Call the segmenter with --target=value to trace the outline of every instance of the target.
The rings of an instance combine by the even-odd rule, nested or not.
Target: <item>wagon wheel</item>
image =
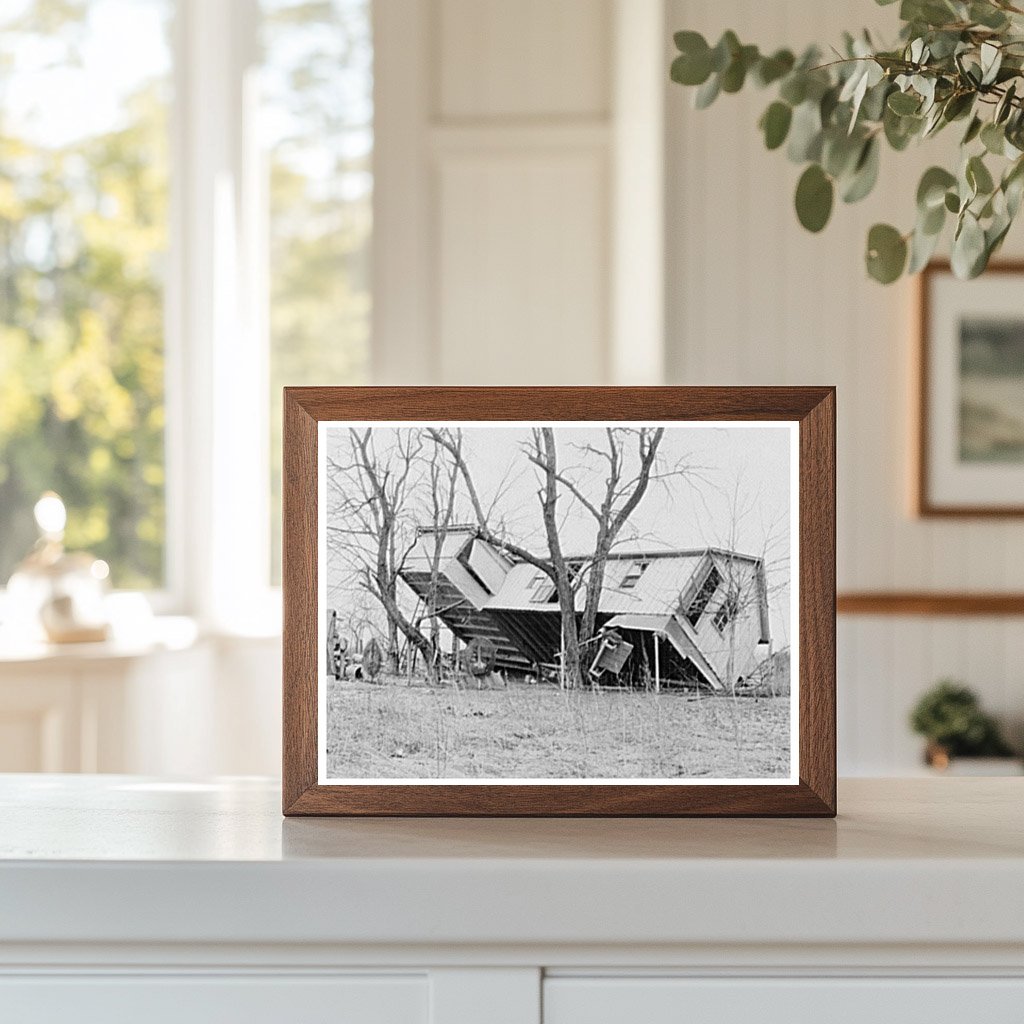
[[[380,672],[383,664],[383,656],[379,645],[375,639],[371,639],[364,650],[362,657],[362,670],[364,675],[372,681],[376,679]]]
[[[489,639],[477,637],[471,640],[463,654],[463,664],[466,671],[477,679],[486,676],[493,670],[496,660],[497,650],[495,646]]]

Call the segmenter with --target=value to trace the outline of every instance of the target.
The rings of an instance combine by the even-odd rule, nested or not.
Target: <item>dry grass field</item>
[[[327,769],[331,778],[748,778],[789,777],[789,698],[714,697],[707,694],[565,691],[546,686],[511,685],[503,690],[408,687],[404,680],[371,684],[331,678],[327,684]]]

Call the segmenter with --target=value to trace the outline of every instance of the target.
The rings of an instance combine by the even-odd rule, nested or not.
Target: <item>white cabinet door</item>
[[[40,976],[0,979],[0,1020],[20,1024],[52,1024],[62,1021],[84,1024],[257,1024],[428,1024],[428,983],[425,975],[296,976],[96,976]]]
[[[1024,978],[901,979],[799,978],[788,979],[666,978],[592,978],[549,977],[544,984],[544,1024],[710,1024],[732,1024],[744,1020],[767,1024],[793,1024],[801,1021],[828,1024],[960,1024],[966,1021],[983,1021],[987,1024],[1020,1024],[1024,1019]]]

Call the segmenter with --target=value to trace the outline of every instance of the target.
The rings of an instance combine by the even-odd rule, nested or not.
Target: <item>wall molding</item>
[[[848,592],[837,595],[837,614],[842,615],[885,616],[939,616],[956,617],[979,616],[1024,616],[1024,593],[897,592]]]

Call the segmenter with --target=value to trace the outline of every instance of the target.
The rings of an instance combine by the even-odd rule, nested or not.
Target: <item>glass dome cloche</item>
[[[45,492],[37,502],[33,510],[40,536],[31,551],[18,565],[8,584],[7,597],[9,617],[6,627],[19,626],[25,640],[46,640],[52,643],[86,643],[107,640],[110,628],[105,605],[109,587],[107,563],[84,552],[66,552],[63,543],[67,515],[64,503],[55,492]]]

